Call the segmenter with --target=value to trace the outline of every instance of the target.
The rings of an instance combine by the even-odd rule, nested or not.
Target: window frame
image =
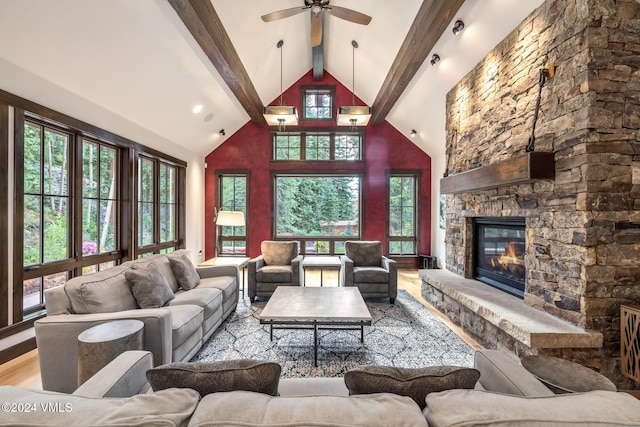
[[[349,131],[338,129],[308,129],[303,131],[279,132],[271,132],[271,162],[292,162],[315,163],[326,163],[330,162],[347,163],[364,162],[364,154],[365,134],[363,130]],[[312,137],[329,135],[329,159],[307,159],[307,138]],[[298,136],[300,139],[299,158],[278,159],[278,147],[277,139],[282,136],[293,137]],[[343,159],[337,158],[336,154],[339,147],[336,140],[343,136],[354,136],[358,138],[358,159]],[[291,149],[287,150],[290,154]]]
[[[344,254],[344,242],[351,240],[361,240],[363,235],[364,177],[364,172],[357,170],[328,171],[272,171],[271,175],[272,213],[273,211],[271,236],[273,240],[288,241],[298,241],[301,255],[334,255]],[[278,219],[277,204],[277,177],[289,177],[336,178],[341,177],[356,178],[359,180],[358,191],[358,235],[340,236],[304,235],[290,235],[282,236],[277,234],[277,223]],[[316,252],[307,252],[307,244],[314,242]],[[320,252],[317,245],[325,243],[328,245],[328,250]]]
[[[419,204],[421,193],[420,185],[422,172],[418,170],[388,170],[386,173],[387,193],[386,200],[386,209],[387,217],[386,226],[387,252],[389,256],[394,258],[399,257],[416,257],[419,253],[420,234],[419,225]],[[411,178],[414,180],[413,197],[413,236],[405,236],[391,235],[391,178]],[[413,243],[413,251],[410,253],[402,251],[396,252],[392,252],[392,243],[396,242],[406,242],[408,241]]]
[[[216,254],[217,256],[232,257],[248,257],[249,232],[247,224],[249,215],[250,181],[250,170],[216,170],[214,173],[216,185],[216,206],[218,210],[227,210],[222,207],[223,202],[222,199],[224,190],[223,185],[224,178],[244,178],[246,182],[245,185],[245,194],[244,207],[239,210],[234,198],[234,203],[230,210],[240,211],[244,212],[245,218],[245,224],[244,228],[245,232],[243,235],[235,234],[236,230],[242,227],[231,227],[233,235],[225,235],[223,226],[216,226],[216,252],[218,242],[222,245],[226,242],[234,242],[234,250],[229,253]],[[237,252],[235,249],[235,242],[244,242],[245,252]]]
[[[335,120],[336,105],[336,96],[335,98],[336,89],[336,85],[300,85],[301,107],[301,121],[320,122],[331,122]],[[324,117],[320,118],[314,117],[308,117],[306,113],[307,112],[306,99],[308,95],[312,93],[313,91],[316,96],[320,93],[328,93],[331,100],[331,105],[327,107],[315,105],[315,108],[328,108],[330,112],[330,117]]]

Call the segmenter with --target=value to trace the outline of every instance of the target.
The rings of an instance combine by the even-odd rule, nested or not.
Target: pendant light
[[[368,106],[355,106],[355,49],[358,48],[358,44],[354,39],[351,43],[353,48],[353,52],[352,56],[353,60],[353,70],[352,79],[353,84],[352,93],[352,106],[344,106],[338,107],[337,124],[339,126],[350,126],[354,131],[357,126],[366,126],[371,118],[371,108]]]
[[[270,106],[264,106],[263,115],[269,126],[277,126],[280,132],[284,131],[286,125],[298,125],[298,116],[296,106],[287,106],[283,105],[283,98],[282,75],[283,71],[282,52],[283,41],[279,40],[276,47],[280,49],[280,60],[281,72],[280,87],[281,91],[280,98],[280,105]]]

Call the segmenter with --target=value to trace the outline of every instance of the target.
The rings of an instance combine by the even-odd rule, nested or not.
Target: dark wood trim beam
[[[0,193],[4,195],[10,195],[8,182],[9,166],[9,131],[10,127],[9,118],[9,106],[4,103],[0,103]],[[2,307],[2,311],[9,307],[9,287],[11,283],[8,273],[9,268],[7,255],[0,258],[0,307]],[[8,253],[8,238],[9,234],[8,223],[9,225],[8,212],[9,206],[8,201],[11,197],[2,197],[0,200],[0,242],[2,242],[2,252]],[[0,319],[0,328],[7,326],[8,322],[7,316],[3,315]]]
[[[473,169],[445,177],[440,180],[440,190],[442,194],[449,194],[490,189],[504,186],[529,183],[539,180],[553,180],[555,176],[554,152],[530,152],[525,154],[490,165]]]
[[[258,126],[267,125],[263,115],[263,104],[238,55],[210,0],[167,0],[171,5],[192,35],[250,117],[251,121]]]
[[[411,81],[436,43],[440,38],[465,0],[424,0],[410,29],[372,106],[372,125],[381,124]]]

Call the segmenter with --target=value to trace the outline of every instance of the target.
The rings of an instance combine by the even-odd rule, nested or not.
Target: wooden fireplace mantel
[[[555,164],[553,152],[531,152],[498,163],[473,169],[445,177],[440,180],[440,188],[441,194],[449,194],[465,192],[475,190],[484,190],[509,185],[524,184],[540,180],[551,180],[555,178]]]

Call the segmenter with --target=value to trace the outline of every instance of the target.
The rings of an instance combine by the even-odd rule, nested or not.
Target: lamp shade
[[[237,211],[219,211],[217,215],[216,221],[216,225],[221,226],[245,226],[245,217],[243,212]]]
[[[296,107],[292,106],[277,105],[275,106],[268,106],[264,107],[263,115],[269,126],[294,126],[298,124],[298,116]]]
[[[342,106],[338,108],[337,125],[340,126],[349,126],[353,127],[358,126],[366,126],[371,118],[371,108],[368,106]]]

